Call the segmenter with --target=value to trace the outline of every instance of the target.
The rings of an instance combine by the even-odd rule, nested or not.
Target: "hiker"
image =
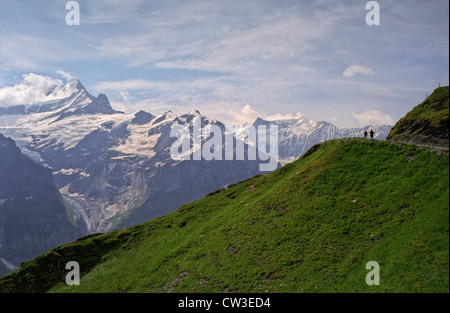
[[[370,138],[373,139],[374,137],[374,132],[372,128],[370,131]]]
[[[364,132],[364,138],[367,138],[368,133],[366,129]]]

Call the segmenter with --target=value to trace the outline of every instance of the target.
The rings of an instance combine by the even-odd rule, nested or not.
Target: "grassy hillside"
[[[423,102],[410,111],[407,115],[397,122],[391,131],[387,139],[412,143],[431,145],[449,146],[449,87],[439,87]]]
[[[91,236],[57,248],[25,264],[18,270],[0,279],[0,290],[4,292],[19,291],[84,292],[449,292],[449,152],[440,155],[415,146],[374,140],[345,139],[332,141],[313,147],[304,157],[267,175],[259,176],[210,195],[196,202],[185,205],[175,212],[139,225],[105,234]],[[66,261],[79,261],[83,276],[79,286],[67,286],[64,282]],[[381,285],[369,287],[365,282],[367,271],[364,266],[371,260],[380,263]]]

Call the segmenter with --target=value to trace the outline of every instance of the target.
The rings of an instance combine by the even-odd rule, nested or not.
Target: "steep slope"
[[[399,121],[396,124],[392,129],[387,139],[409,143],[447,147],[449,147],[449,131],[450,127],[449,116],[449,86],[437,88],[424,102],[418,105]]]
[[[0,134],[0,261],[0,275],[3,275],[19,266],[21,262],[28,260],[60,244],[66,243],[82,235],[69,221],[61,196],[53,183],[53,179],[50,170],[34,163],[27,157],[23,155],[13,141]]]
[[[38,291],[69,292],[384,292],[449,292],[449,164],[448,153],[437,154],[416,146],[375,140],[341,139],[314,146],[300,159],[269,174],[251,179],[216,192],[196,202],[185,205],[175,212],[136,226],[86,238],[52,250],[25,264],[18,270],[0,279],[0,291],[5,292],[34,292]],[[64,282],[66,262],[75,260],[80,263],[82,273],[81,286],[66,286]],[[381,270],[381,286],[368,286],[365,281],[367,271],[365,267],[368,261],[379,262]]]

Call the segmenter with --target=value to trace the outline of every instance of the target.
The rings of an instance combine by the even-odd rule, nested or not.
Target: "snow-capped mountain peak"
[[[55,98],[53,99],[48,99],[50,100],[67,98],[74,94],[84,90],[85,91],[86,89],[78,79],[73,79],[69,81],[63,86],[55,85],[54,85],[48,89],[45,93],[45,95],[49,98]]]
[[[201,116],[200,112],[197,110],[194,109],[192,110],[188,113],[188,115],[193,116]]]
[[[77,90],[81,90],[85,89],[85,88],[81,82],[81,81],[76,78],[69,80],[64,87],[64,89]]]
[[[134,117],[130,123],[133,124],[142,125],[150,123],[150,121],[155,117],[152,114],[142,110],[134,114]]]

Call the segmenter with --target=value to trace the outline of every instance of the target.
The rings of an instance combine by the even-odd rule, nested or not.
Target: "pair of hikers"
[[[372,128],[370,131],[370,138],[373,139],[374,137],[374,132]],[[365,130],[364,133],[364,138],[367,138],[368,134],[367,130]]]

